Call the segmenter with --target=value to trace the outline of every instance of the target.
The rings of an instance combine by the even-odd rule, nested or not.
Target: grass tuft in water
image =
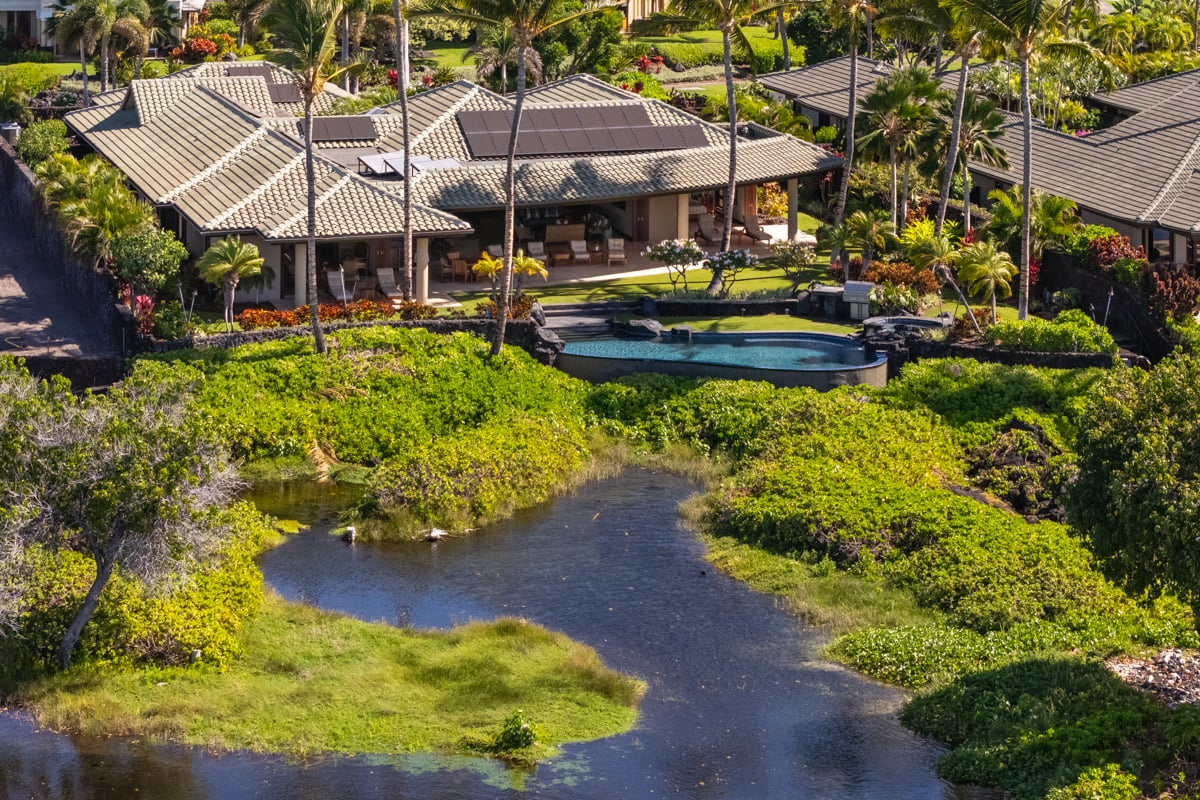
[[[473,623],[445,632],[404,630],[361,621],[268,597],[261,613],[247,623],[243,633],[244,654],[224,673],[200,666],[117,670],[79,669],[42,679],[25,687],[17,699],[47,729],[90,735],[126,735],[185,743],[220,750],[242,749],[303,755],[325,752],[370,753],[482,751],[515,707],[524,709],[543,734],[537,755],[549,755],[556,744],[607,737],[630,729],[646,684],[606,668],[591,648],[519,618]]]

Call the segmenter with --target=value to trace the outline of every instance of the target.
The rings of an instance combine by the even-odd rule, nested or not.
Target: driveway
[[[114,358],[119,355],[88,308],[66,292],[56,270],[48,266],[36,250],[27,228],[0,207],[0,353],[29,357],[92,359]]]

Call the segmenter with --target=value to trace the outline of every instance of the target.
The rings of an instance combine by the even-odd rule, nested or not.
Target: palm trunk
[[[890,172],[890,220],[894,230],[897,226],[898,204],[897,180],[898,176],[898,162],[896,149],[894,145],[890,145],[889,150]]]
[[[498,315],[495,337],[490,351],[493,356],[498,355],[504,342],[513,276],[513,266],[515,223],[515,161],[521,115],[525,93],[527,45],[523,31],[517,31],[519,44],[517,50],[518,59],[516,100],[514,107],[509,146],[506,161],[506,194],[505,227],[503,244],[503,270],[500,289],[496,298]]]
[[[786,30],[786,23],[782,6],[776,9],[776,21],[778,33],[781,41],[783,57],[783,66],[784,70],[790,70],[791,66],[790,45]],[[1196,1],[1200,4],[1200,0]]]
[[[101,38],[100,46],[101,50],[100,76],[102,93],[107,92],[108,88],[109,65],[108,42],[108,37],[106,36]]]
[[[909,203],[911,176],[911,159],[906,157],[904,164],[903,180],[900,201],[900,207],[898,232],[902,232],[907,226],[907,218],[909,211]]]
[[[935,235],[940,236],[944,225],[955,166],[958,158],[969,68],[969,60],[966,55],[966,50],[959,52],[962,59],[959,77],[951,134],[941,189],[941,200],[935,227]],[[964,226],[964,232],[968,229]]]
[[[85,47],[81,40],[79,47],[83,86],[83,103],[85,107],[90,106],[90,94],[89,87],[88,68]]]
[[[70,668],[73,651],[84,628],[93,616],[101,594],[111,577],[115,566],[118,539],[114,539],[101,557],[97,559],[97,574],[86,595],[84,601],[61,640],[57,655],[60,668],[64,670]]]
[[[310,318],[314,341],[314,351],[318,354],[326,354],[327,348],[320,320],[316,272],[317,268],[316,247],[316,194],[314,161],[312,135],[313,127],[313,98],[305,97],[305,160],[307,191],[307,275]]]
[[[144,57],[144,50],[139,52],[136,58],[130,81],[130,85],[135,80],[140,79],[140,73],[142,68]]]
[[[991,319],[993,326],[998,322],[997,311],[997,301],[995,289],[993,288],[991,292]]]
[[[228,331],[232,333],[234,319],[233,310],[236,291],[238,283],[234,273],[232,272],[227,275],[225,282],[224,313],[226,326]]]
[[[938,266],[935,272],[940,270],[944,278],[954,289],[961,303],[966,310],[967,316],[978,335],[982,336],[982,331],[972,311],[968,301],[961,288],[954,279],[952,274],[947,266],[943,264]]]
[[[1031,214],[1032,188],[1032,117],[1029,84],[1029,53],[1023,53],[1021,64],[1021,86],[1024,141],[1023,146],[1023,208],[1020,273],[1020,291],[1018,299],[1018,319],[1023,320],[1028,317],[1030,260]]]
[[[350,27],[349,14],[343,10],[342,19],[341,65],[345,66],[348,65],[350,60]],[[342,80],[342,89],[348,92],[350,91],[350,76],[349,71],[343,73]]]
[[[244,19],[239,25],[238,38],[237,42],[239,49],[245,46],[247,22]]]
[[[857,36],[852,24],[850,56],[850,90],[845,135],[846,144],[843,165],[843,171],[835,217],[835,225],[844,222],[850,176],[853,167],[855,122],[857,103]],[[837,246],[831,249],[831,264],[836,263],[840,254]]]
[[[727,101],[729,112],[729,132],[730,142],[729,165],[725,197],[724,222],[724,229],[722,233],[721,252],[728,251],[730,246],[734,204],[736,200],[736,162],[737,124],[737,109],[732,70],[731,41],[729,25],[723,25],[722,32]],[[720,293],[723,282],[723,273],[718,269],[714,269],[706,292],[713,295]]]
[[[1193,14],[1192,19],[1193,43],[1192,45],[1194,50],[1200,49],[1200,0],[1195,0],[1193,7]]]
[[[410,42],[409,21],[405,17],[401,22],[402,34],[400,56],[401,66],[399,86],[403,91],[407,92],[410,87],[411,79],[410,48]]]
[[[935,74],[940,74],[942,65],[944,37],[944,33],[939,30],[936,37],[935,46],[936,47],[934,69]]]
[[[969,166],[966,159],[964,159],[963,168],[963,234],[965,235],[970,232],[972,219],[971,216],[971,184]]]
[[[873,60],[873,51],[873,14],[868,10],[865,15],[867,50],[867,58]]]
[[[398,99],[401,111],[404,183],[404,224],[405,228],[403,248],[402,292],[405,300],[414,300],[412,212],[411,159],[410,149],[411,135],[409,109],[407,91],[407,81],[398,77]],[[398,76],[407,76],[403,45],[407,37],[407,21],[402,17],[400,0],[393,0],[392,4],[396,35],[395,50]]]

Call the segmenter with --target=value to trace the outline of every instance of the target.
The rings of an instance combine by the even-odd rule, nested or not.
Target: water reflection
[[[327,759],[303,765],[243,754],[215,756],[186,748],[80,741],[29,732],[28,726],[0,715],[0,769],[9,797],[327,798],[331,797],[456,798],[527,796],[554,798],[907,798],[927,800],[953,794],[932,772],[938,748],[900,728],[894,714],[900,695],[817,658],[821,639],[777,606],[773,598],[752,592],[706,565],[699,543],[677,529],[676,503],[693,490],[683,479],[632,471],[486,530],[441,542],[348,546],[327,533],[334,523],[329,503],[301,497],[273,501],[272,513],[313,522],[313,527],[262,558],[263,574],[281,594],[367,619],[421,627],[445,627],[473,619],[516,613],[595,646],[609,665],[642,676],[650,685],[637,729],[619,737],[565,748],[563,755],[528,775],[512,774],[488,760],[426,756]]]

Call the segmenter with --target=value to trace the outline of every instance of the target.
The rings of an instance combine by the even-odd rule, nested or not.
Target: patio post
[[[787,198],[787,233],[789,241],[794,241],[798,232],[798,178],[789,178],[786,186]]]
[[[690,194],[685,193],[677,195],[677,233],[676,238],[681,240],[688,239],[690,232],[689,220]]]
[[[295,243],[294,248],[294,295],[296,308],[306,304],[307,279],[308,261],[306,243]]]
[[[415,242],[415,299],[421,303],[428,303],[429,299],[429,240],[425,238],[418,238]]]

